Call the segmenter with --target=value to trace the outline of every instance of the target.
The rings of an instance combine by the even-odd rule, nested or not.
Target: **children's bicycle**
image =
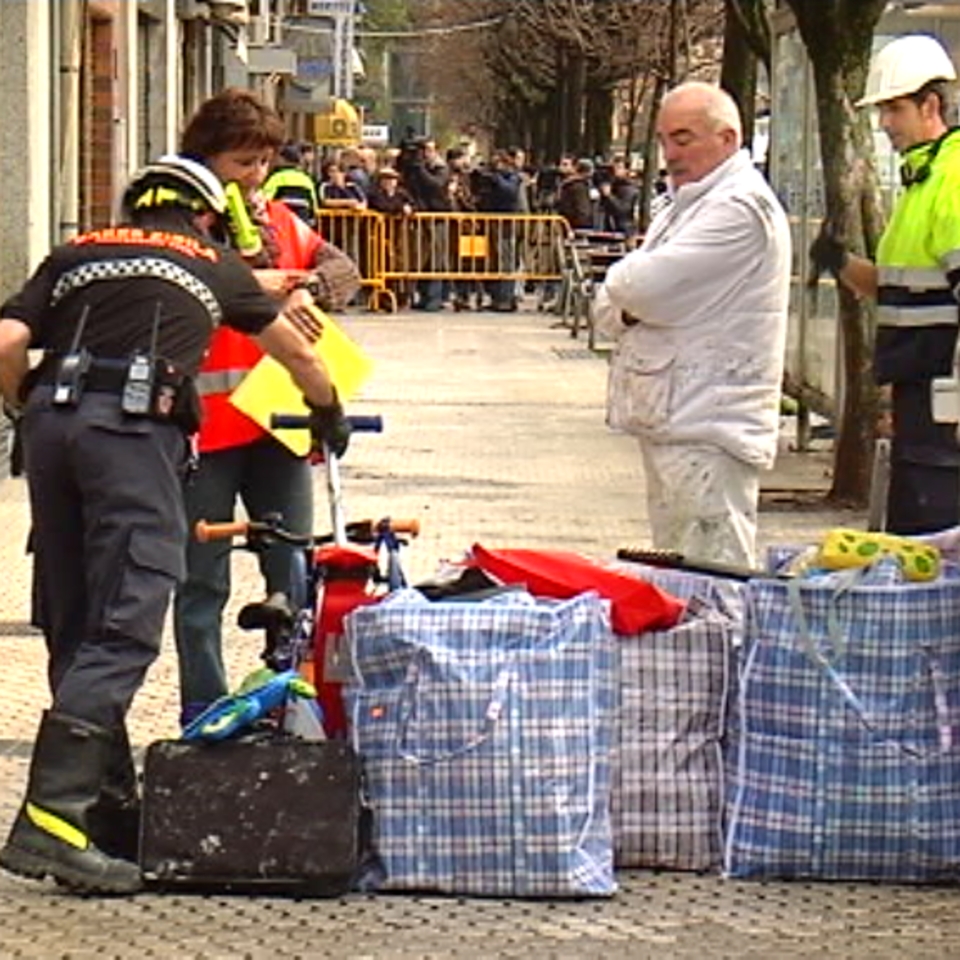
[[[324,458],[332,531],[325,534],[304,534],[288,530],[277,515],[254,520],[213,523],[199,520],[194,532],[199,541],[243,538],[234,548],[259,553],[280,542],[297,548],[293,553],[290,590],[244,606],[238,614],[238,626],[245,630],[263,630],[265,642],[261,656],[266,670],[264,687],[245,692],[254,703],[243,712],[247,718],[258,710],[279,706],[292,695],[304,695],[296,681],[301,675],[315,686],[325,736],[333,738],[346,736],[346,720],[341,695],[343,683],[350,679],[351,667],[343,636],[343,618],[358,606],[377,602],[384,594],[407,585],[400,560],[400,549],[419,533],[419,521],[390,518],[345,522],[338,459],[325,447]],[[207,720],[183,732],[216,739],[225,727],[223,716],[239,722],[238,708],[229,713],[226,703],[219,717],[209,709],[197,721]],[[353,432],[381,432],[383,423],[380,417],[348,417]],[[273,428],[309,428],[307,416],[273,415]],[[244,697],[243,689],[234,699]]]

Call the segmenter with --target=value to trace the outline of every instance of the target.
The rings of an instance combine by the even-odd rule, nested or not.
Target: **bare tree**
[[[443,99],[447,111],[461,123],[476,123],[480,113],[495,119],[495,134],[498,139],[521,142],[542,156],[555,157],[561,152],[606,153],[610,145],[616,90],[620,84],[634,82],[636,91],[654,89],[653,78],[666,72],[681,78],[696,69],[705,37],[716,37],[716,22],[723,0],[674,0],[669,4],[636,2],[632,0],[516,0],[508,5],[496,0],[443,0],[434,7],[449,23],[475,16],[500,16],[496,25],[475,40],[485,66],[468,79],[470,96],[462,96],[464,49],[455,36],[440,44],[434,56],[444,81],[438,87],[449,92]],[[642,99],[631,100],[631,120],[638,120]],[[669,44],[670,24],[674,23],[675,44]]]

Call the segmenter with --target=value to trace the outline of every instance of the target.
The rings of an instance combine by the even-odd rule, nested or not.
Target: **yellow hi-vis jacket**
[[[319,208],[319,202],[316,184],[308,172],[296,167],[279,167],[271,172],[261,188],[262,194],[269,200],[278,200],[287,204],[305,220],[313,226],[315,225]]]
[[[905,185],[879,243],[876,256],[878,271],[878,325],[874,364],[876,381],[881,384],[914,382],[954,376],[954,352],[958,328],[958,285],[960,281],[960,130],[951,130],[938,140],[913,147],[904,154],[901,170]]]

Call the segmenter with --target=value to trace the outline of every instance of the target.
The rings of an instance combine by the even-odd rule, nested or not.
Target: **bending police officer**
[[[141,886],[137,865],[106,853],[96,812],[113,787],[113,770],[132,766],[124,726],[126,713],[159,649],[163,621],[174,584],[183,574],[186,531],[181,485],[188,449],[186,434],[197,428],[197,403],[190,386],[213,331],[222,321],[249,334],[286,366],[311,404],[314,435],[342,453],[350,433],[330,379],[304,338],[267,297],[239,256],[213,240],[227,207],[223,186],[209,170],[179,156],[153,163],[134,179],[124,196],[124,226],[87,233],[54,250],[0,313],[0,389],[7,404],[23,404],[22,426],[33,527],[40,621],[48,648],[52,706],[42,717],[30,766],[26,796],[0,857],[0,865],[11,872],[38,880],[49,874],[68,888],[86,892],[130,893]],[[27,350],[32,347],[46,351],[38,369],[28,372]]]
[[[940,382],[949,391],[947,409],[940,410],[937,378],[953,377],[958,325],[957,289],[960,282],[960,130],[947,126],[948,83],[956,79],[955,68],[940,43],[931,36],[909,35],[892,41],[875,56],[859,106],[877,105],[880,125],[901,157],[902,189],[877,247],[875,263],[849,253],[826,225],[810,249],[815,275],[825,269],[858,294],[877,299],[877,327],[873,372],[880,387],[890,385],[893,425],[891,471],[887,505],[887,529],[906,535],[951,527],[958,519],[960,450],[956,440],[956,385]]]

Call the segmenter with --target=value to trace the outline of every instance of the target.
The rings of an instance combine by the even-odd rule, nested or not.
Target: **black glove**
[[[314,452],[322,452],[325,443],[332,454],[338,458],[343,456],[348,447],[351,430],[350,424],[344,414],[343,408],[334,389],[332,403],[321,406],[308,404],[310,412],[310,430]]]
[[[822,273],[829,272],[837,279],[846,264],[848,255],[845,247],[834,235],[829,221],[824,221],[817,236],[810,246],[809,251],[811,266],[810,276],[808,280],[808,286],[815,287]]]

